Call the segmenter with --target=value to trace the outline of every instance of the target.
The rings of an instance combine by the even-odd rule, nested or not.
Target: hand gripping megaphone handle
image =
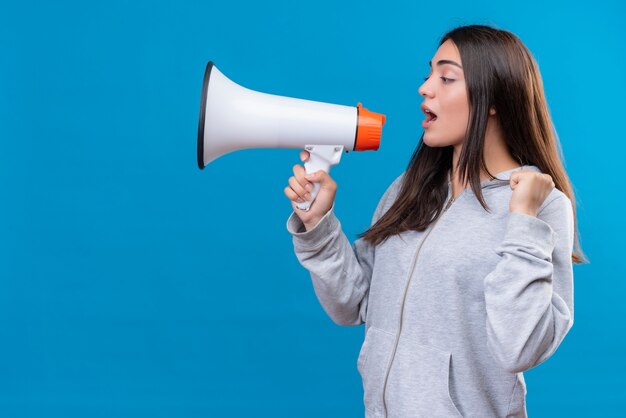
[[[334,145],[306,145],[304,149],[310,153],[309,158],[304,164],[306,174],[311,174],[319,170],[324,170],[327,174],[330,170],[331,166],[338,164],[344,150],[344,146]],[[310,193],[312,199],[300,203],[296,203],[297,208],[304,211],[308,211],[312,203],[315,199],[319,191],[320,184],[316,182],[313,185],[313,189]]]

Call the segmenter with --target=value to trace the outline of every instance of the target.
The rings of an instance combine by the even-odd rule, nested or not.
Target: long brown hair
[[[472,190],[485,210],[489,210],[482,195],[480,176],[481,170],[494,177],[486,168],[483,152],[489,109],[494,106],[509,152],[522,165],[536,165],[543,173],[551,175],[557,189],[567,195],[573,206],[575,235],[572,261],[576,263],[588,262],[580,247],[576,216],[576,202],[570,181],[562,163],[562,150],[551,120],[538,67],[531,53],[515,34],[480,24],[455,28],[440,39],[439,45],[450,39],[459,50],[463,64],[470,110],[467,130],[458,164],[458,170],[462,184],[469,183]],[[373,225],[359,236],[376,246],[390,236],[409,230],[422,231],[441,214],[448,193],[447,180],[452,163],[453,146],[441,147],[431,147],[423,143],[423,133],[403,177],[398,197],[386,213]]]

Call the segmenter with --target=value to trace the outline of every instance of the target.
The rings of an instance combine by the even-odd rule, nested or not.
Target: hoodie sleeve
[[[573,248],[574,230],[573,208],[570,200],[565,194],[560,194],[546,205],[536,217],[517,212],[510,212],[504,238],[495,251],[501,258],[495,268],[484,280],[485,299],[487,315],[486,324],[489,350],[495,359],[508,371],[514,373],[524,371],[540,364],[554,353],[573,324],[573,267],[571,256]]]
[[[309,271],[315,292],[321,305],[333,321],[339,325],[359,325],[365,322],[370,284],[374,261],[374,247],[363,239],[358,239],[351,245],[341,228],[341,224],[335,215],[334,204],[313,229],[306,231],[303,224],[293,211],[287,222],[287,229],[292,236],[295,253],[301,265]],[[399,177],[386,191],[377,206],[371,222],[372,226],[382,216],[391,192],[397,185]]]

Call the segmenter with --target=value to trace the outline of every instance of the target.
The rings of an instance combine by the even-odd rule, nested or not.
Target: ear
[[[492,106],[489,110],[489,115],[492,116],[496,114],[496,112],[495,107]]]

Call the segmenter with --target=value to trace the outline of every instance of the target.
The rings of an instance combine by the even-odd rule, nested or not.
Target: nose
[[[428,97],[432,97],[432,91],[428,85],[428,81],[426,81],[418,88],[418,92],[421,96]]]

